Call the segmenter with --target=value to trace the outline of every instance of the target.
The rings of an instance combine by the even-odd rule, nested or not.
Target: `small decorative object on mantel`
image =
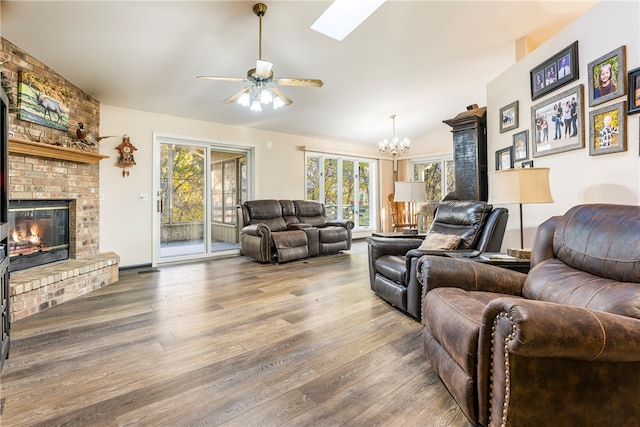
[[[77,138],[76,144],[83,150],[86,146],[90,146],[95,147],[103,139],[114,137],[116,135],[108,136],[95,136],[84,128],[84,123],[78,121],[78,126],[76,130],[76,134]]]
[[[137,148],[130,142],[130,138],[124,134],[122,143],[115,147],[120,153],[118,162],[118,166],[123,168],[122,173],[123,177],[129,176],[129,168],[136,164],[133,153]]]

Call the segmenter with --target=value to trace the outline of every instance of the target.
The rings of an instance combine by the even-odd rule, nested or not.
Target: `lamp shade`
[[[505,204],[516,203],[520,204],[543,203],[552,203],[553,199],[550,191],[549,180],[549,168],[514,168],[489,173],[489,203],[500,204]]]
[[[396,202],[424,202],[428,201],[427,199],[426,192],[425,183],[420,181],[404,182],[400,181],[395,183],[394,200]]]

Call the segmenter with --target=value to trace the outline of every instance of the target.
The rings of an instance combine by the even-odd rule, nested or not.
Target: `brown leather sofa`
[[[422,309],[424,349],[432,366],[466,415],[475,424],[486,426],[640,426],[640,206],[594,204],[576,206],[562,216],[549,219],[538,228],[533,247],[530,271],[528,275],[464,259],[432,256],[421,257],[418,267],[425,293]]]
[[[422,239],[410,238],[394,238],[368,237],[368,252],[370,287],[381,298],[415,318],[420,319],[422,292],[422,284],[418,281],[416,268],[419,258],[425,254],[435,252],[416,249],[422,244]],[[499,252],[502,242],[509,212],[504,208],[496,208],[483,201],[446,200],[439,203],[429,232],[461,236],[462,239],[457,249],[470,251]]]
[[[283,262],[326,254],[336,253],[351,249],[353,221],[347,220],[326,221],[324,204],[318,202],[298,200],[252,200],[238,206],[239,222],[241,226],[240,237],[242,254],[261,262]]]

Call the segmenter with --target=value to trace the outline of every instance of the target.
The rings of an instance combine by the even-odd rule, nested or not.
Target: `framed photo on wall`
[[[525,160],[529,158],[528,140],[529,132],[528,130],[524,130],[513,135],[513,157],[514,162],[519,161]]]
[[[617,49],[604,55],[588,64],[589,96],[589,106],[595,106],[626,94],[626,69],[625,46],[622,46]]]
[[[495,151],[495,162],[496,170],[501,170],[510,169],[514,167],[512,152],[512,145],[503,149]]]
[[[520,102],[516,101],[500,109],[500,133],[503,133],[513,129],[516,129],[519,125],[519,112],[518,110]]]
[[[531,99],[534,100],[571,82],[579,78],[578,47],[577,41],[567,47],[534,68],[530,72]]]
[[[589,153],[591,156],[626,151],[626,110],[625,101],[611,105],[589,112],[590,126],[590,136]]]
[[[583,85],[578,85],[543,101],[531,107],[532,151],[534,158],[577,149],[584,148],[583,97]]]
[[[628,114],[633,114],[640,113],[640,68],[637,68],[628,72]]]
[[[522,162],[522,165],[521,163],[522,168],[533,168],[533,160],[528,160],[530,161]]]

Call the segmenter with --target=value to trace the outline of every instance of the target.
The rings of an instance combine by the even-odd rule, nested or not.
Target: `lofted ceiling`
[[[244,83],[197,80],[198,75],[244,77],[258,57],[258,19],[251,11],[255,1],[2,1],[0,34],[106,105],[285,133],[370,144],[391,135],[391,114],[396,114],[397,135],[414,139],[429,133],[473,103],[486,104],[486,84],[515,62],[515,41],[523,36],[542,37],[570,22],[598,1],[387,1],[340,43],[309,28],[331,3],[327,1],[264,1],[269,8],[263,20],[263,58],[274,63],[275,77],[322,78],[325,87],[279,87],[294,103],[288,107],[256,113],[236,104],[223,104],[223,100],[244,87]]]

